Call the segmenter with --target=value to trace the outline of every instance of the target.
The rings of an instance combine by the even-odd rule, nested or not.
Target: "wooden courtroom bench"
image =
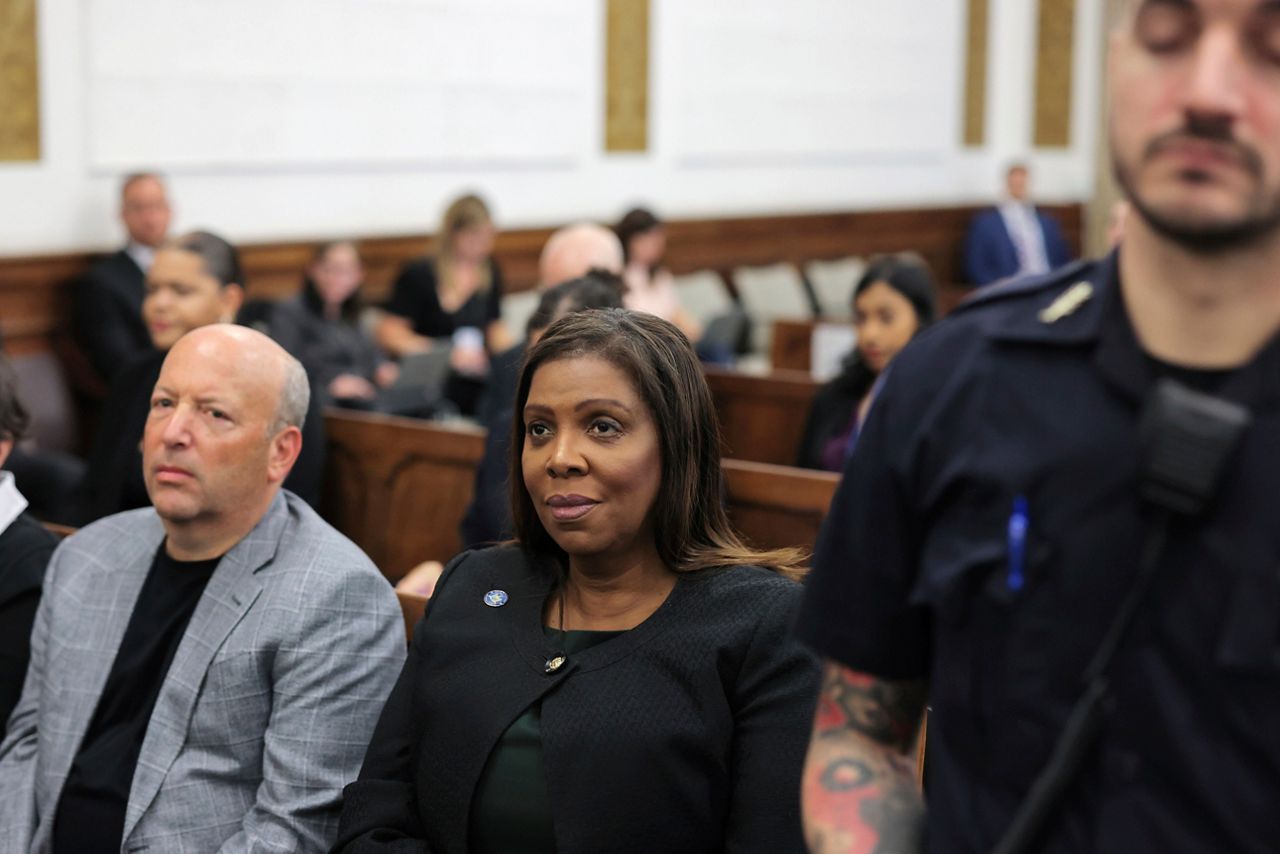
[[[770,365],[775,370],[790,370],[808,372],[812,369],[812,337],[814,328],[821,320],[810,318],[788,318],[773,321],[770,351]],[[974,288],[950,283],[940,283],[936,294],[938,317],[945,316],[970,294],[974,292]],[[850,293],[854,284],[850,283]]]
[[[791,466],[796,460],[810,403],[819,386],[807,372],[776,370],[764,375],[754,375],[708,366],[705,373],[720,419],[724,436],[726,458]]]
[[[446,560],[460,551],[459,524],[473,494],[474,472],[483,454],[484,429],[462,425],[450,426],[420,420],[331,409],[326,414],[327,449],[326,478],[322,509],[326,519],[363,549],[391,581],[397,581],[409,570],[426,559]]]
[[[726,458],[722,464],[726,482],[729,513],[734,526],[753,546],[764,549],[787,547],[799,547],[811,552],[840,478],[838,474]]]
[[[338,410],[325,413],[329,455],[323,509],[326,518],[363,549],[393,583],[424,559],[446,561],[460,550],[458,527],[473,492],[474,471],[483,452],[483,429]],[[839,478],[835,475],[739,460],[724,460],[728,508],[735,525],[748,541],[761,548],[792,546],[810,550]]]

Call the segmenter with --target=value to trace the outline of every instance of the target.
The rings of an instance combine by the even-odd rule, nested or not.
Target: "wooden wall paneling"
[[[668,264],[677,275],[709,268],[724,275],[735,266],[785,261],[800,265],[806,261],[914,249],[924,255],[943,284],[959,281],[960,246],[969,222],[980,207],[956,207],[670,221],[668,225]],[[71,283],[102,255],[88,251],[0,258],[0,334],[4,334],[6,351],[27,351],[49,348],[52,334],[68,330]],[[319,241],[293,240],[240,245],[249,298],[275,299],[293,294],[300,285],[305,264]],[[360,239],[367,267],[366,297],[376,303],[388,296],[400,265],[429,251],[430,237],[424,233]],[[499,233],[494,251],[502,265],[507,292],[536,287],[539,253],[552,228],[511,229]],[[1078,250],[1082,231],[1080,205],[1049,206],[1048,211],[1059,218],[1068,242]]]
[[[820,528],[840,479],[838,474],[730,459],[723,460],[729,513],[734,525],[751,544],[759,548],[799,547],[811,553]]]
[[[806,372],[776,371],[760,377],[709,367],[705,371],[721,423],[725,445],[724,457],[787,466],[795,463],[809,407],[818,385]]]

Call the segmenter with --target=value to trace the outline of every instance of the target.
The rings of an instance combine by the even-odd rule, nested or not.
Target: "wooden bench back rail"
[[[447,559],[460,550],[459,524],[473,494],[474,472],[483,454],[484,430],[472,427],[444,425],[396,417],[331,410],[325,415],[328,446],[323,514],[332,524],[358,544],[393,582],[425,559]]]
[[[324,508],[326,518],[361,547],[393,582],[422,560],[447,560],[459,550],[458,526],[472,495],[475,468],[483,452],[483,430],[392,417],[331,410],[325,416],[330,450]],[[737,460],[724,461],[730,516],[748,541],[762,548],[793,546],[810,550],[839,479],[836,475]]]
[[[840,479],[837,474],[725,458],[722,464],[726,482],[729,513],[735,528],[755,547],[764,549],[797,547],[811,553]]]
[[[709,367],[704,371],[717,408],[724,437],[726,457],[789,466],[796,461],[809,407],[819,386],[806,371],[776,371],[758,376]]]
[[[668,245],[667,263],[676,275],[710,268],[727,280],[735,266],[789,262],[800,266],[809,261],[914,249],[927,258],[940,282],[962,281],[959,264],[962,241],[970,221],[981,205],[812,214],[677,220],[667,223]],[[102,253],[71,252],[40,255],[0,257],[0,332],[10,353],[48,349],[53,335],[68,328],[71,285]],[[296,292],[304,268],[319,240],[299,240],[245,244],[240,247],[249,298],[277,299]],[[360,239],[367,274],[366,295],[371,302],[386,299],[400,265],[430,250],[431,237],[425,233]],[[552,227],[502,230],[494,247],[509,292],[536,287],[538,257]],[[1068,243],[1079,248],[1083,208],[1075,204],[1047,208],[1061,221]]]

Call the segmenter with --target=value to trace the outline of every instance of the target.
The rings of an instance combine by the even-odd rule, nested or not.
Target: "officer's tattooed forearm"
[[[924,808],[914,780],[914,764],[906,754],[912,745],[924,705],[927,690],[923,682],[886,682],[828,663],[814,726],[814,736],[806,763],[803,792],[806,842],[813,853],[848,852],[915,852],[922,849]]]

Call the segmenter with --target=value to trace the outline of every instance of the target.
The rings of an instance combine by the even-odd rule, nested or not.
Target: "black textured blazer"
[[[543,759],[558,851],[565,854],[613,852],[803,852],[799,809],[800,780],[819,681],[819,663],[790,635],[790,624],[802,587],[760,567],[737,567],[682,575],[665,603],[639,627],[571,657],[556,673],[545,673],[545,662],[556,651],[543,632],[542,608],[554,584],[554,572],[536,567],[516,548],[508,546],[460,554],[447,569],[413,638],[409,657],[374,734],[359,780],[347,787],[336,852],[467,852],[469,814],[475,788],[491,751],[510,724],[532,704],[540,701]],[[485,604],[486,592],[503,589],[510,600],[499,608]]]

